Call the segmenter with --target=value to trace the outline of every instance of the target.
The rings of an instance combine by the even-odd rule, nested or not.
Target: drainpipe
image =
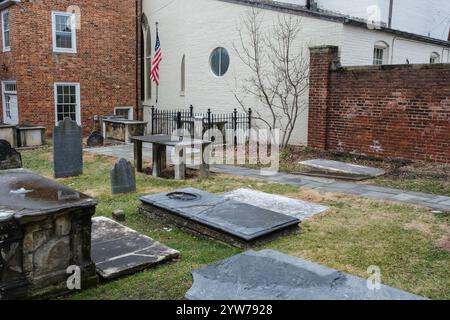
[[[136,63],[136,67],[135,71],[136,75],[136,119],[141,121],[140,116],[140,107],[141,103],[140,98],[140,72],[142,72],[142,70],[140,70],[141,63],[140,59],[141,59],[140,41],[141,43],[140,34],[140,17],[139,12],[140,14],[139,5],[141,0],[135,0],[136,22],[136,60],[135,58]]]

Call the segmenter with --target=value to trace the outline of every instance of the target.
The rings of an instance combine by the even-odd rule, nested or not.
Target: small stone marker
[[[122,158],[115,164],[110,173],[112,193],[115,194],[135,192],[136,190],[136,186],[135,169],[133,165],[127,160]]]
[[[92,249],[91,251],[92,259],[96,265],[97,272],[105,279],[111,279],[140,271],[159,263],[178,258],[180,253],[146,236],[140,234],[133,230],[105,217],[92,218]]]
[[[12,147],[8,141],[4,140],[0,140],[0,170],[5,170],[22,168],[22,163],[21,154],[18,152],[13,148]]]
[[[304,166],[308,171],[304,174],[315,176],[347,179],[354,180],[363,180],[378,177],[384,175],[386,172],[380,169],[357,165],[336,161],[320,159],[315,159],[299,162],[299,164]]]
[[[101,133],[102,132],[96,131],[92,133],[91,134],[87,140],[87,144],[90,148],[91,147],[103,146],[104,142],[104,138]]]
[[[61,178],[77,176],[81,175],[83,172],[83,161],[82,128],[74,121],[69,118],[65,118],[64,120],[59,122],[57,126],[54,128],[53,139],[54,148],[53,152],[54,164],[54,174],[55,178]]]
[[[118,209],[118,210],[113,211],[112,216],[115,221],[122,222],[126,220],[126,216],[123,210]]]
[[[368,280],[343,273],[309,261],[289,256],[276,251],[268,250],[263,250],[258,252],[252,251],[246,252],[202,269],[193,271],[193,287],[186,293],[186,298],[192,300],[423,300],[424,298],[394,288],[379,284],[379,288],[370,288]]]
[[[240,188],[223,195],[225,198],[249,204],[265,209],[280,213],[303,220],[326,211],[330,208],[329,207],[290,198],[282,196],[274,195],[250,189]]]

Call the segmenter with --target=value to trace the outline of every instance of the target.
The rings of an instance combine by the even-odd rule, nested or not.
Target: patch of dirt
[[[339,161],[382,169],[386,171],[384,178],[395,180],[412,180],[421,178],[428,179],[433,179],[441,182],[450,183],[450,165],[423,161],[415,161],[396,159],[380,159],[366,156],[326,151],[301,147],[289,147],[282,151],[280,160],[281,166],[293,170],[298,170],[300,174],[304,170],[298,163],[302,161],[314,159],[323,159]]]
[[[443,243],[442,248],[444,250],[450,252],[450,238],[448,239]]]
[[[433,233],[432,228],[431,230],[431,225],[419,220],[415,220],[403,226],[408,230],[417,231],[418,231],[426,235],[432,235]]]

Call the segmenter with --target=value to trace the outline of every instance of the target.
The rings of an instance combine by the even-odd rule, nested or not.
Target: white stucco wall
[[[241,80],[249,75],[249,70],[239,59],[233,49],[233,43],[237,43],[239,38],[238,27],[248,7],[215,0],[143,0],[143,10],[150,23],[153,42],[155,38],[155,21],[159,22],[160,37],[163,54],[160,72],[161,84],[159,88],[159,100],[156,104],[154,87],[152,99],[145,101],[146,105],[156,105],[161,108],[185,108],[192,104],[196,111],[205,111],[210,107],[216,112],[231,112],[235,108],[240,108],[233,94],[240,86]],[[307,17],[300,17],[302,21],[302,31],[299,37],[298,49],[319,45],[335,45],[340,47],[342,63],[346,65],[370,65],[373,61],[373,47],[375,42],[383,40],[391,45],[394,37],[390,34],[349,26],[345,26],[339,23]],[[394,63],[404,63],[408,57],[411,62],[427,63],[432,51],[439,51],[443,49],[421,43],[400,43],[397,39],[394,43]],[[210,69],[209,61],[211,52],[219,46],[227,49],[230,55],[230,67],[226,75],[222,77],[215,76]],[[307,111],[301,115],[292,143],[297,144],[307,144]],[[264,27],[270,28],[281,13],[264,9]],[[186,91],[184,95],[180,94],[181,63],[183,55],[186,55]],[[261,104],[253,99],[246,99],[246,106],[261,110]],[[150,112],[148,108],[144,112],[147,121]]]

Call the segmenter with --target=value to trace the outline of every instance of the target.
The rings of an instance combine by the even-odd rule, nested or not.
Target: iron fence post
[[[155,106],[152,105],[151,108],[151,134],[154,135],[155,129],[154,131],[155,125]]]
[[[232,117],[233,123],[233,128],[234,140],[234,144],[236,147],[238,143],[237,132],[237,122],[238,112],[236,108],[235,107],[233,114],[233,119]]]

